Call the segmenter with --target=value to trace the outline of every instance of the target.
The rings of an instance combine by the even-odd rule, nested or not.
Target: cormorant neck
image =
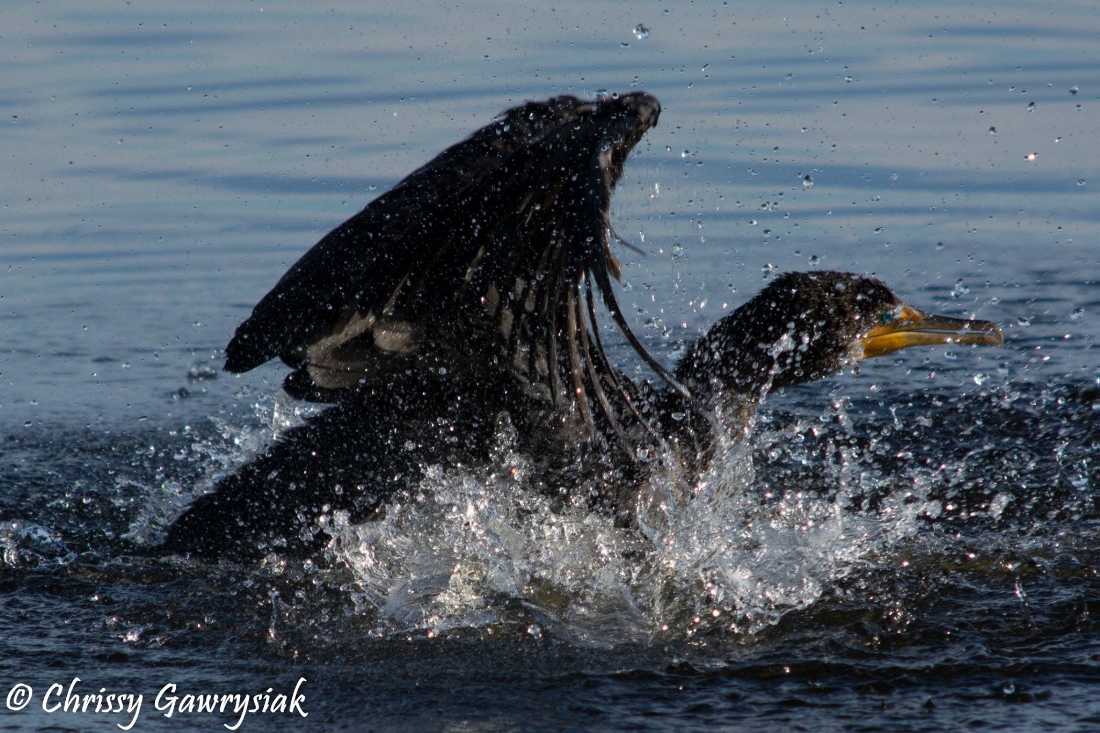
[[[796,381],[788,370],[780,369],[781,357],[797,347],[797,336],[786,331],[778,332],[763,339],[758,335],[759,325],[754,323],[749,303],[720,320],[701,338],[693,344],[678,364],[675,375],[701,403],[740,401],[758,402],[770,392],[814,377],[805,376]]]
[[[828,376],[859,360],[862,354],[858,333],[861,325],[863,302],[880,287],[887,296],[894,297],[874,280],[858,279],[845,273],[788,273],[779,277],[754,298],[717,322],[710,331],[693,345],[677,366],[675,376],[701,401],[759,401],[768,393]],[[875,303],[886,297],[877,293]]]

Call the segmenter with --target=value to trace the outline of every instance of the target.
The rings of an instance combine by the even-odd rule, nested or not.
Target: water
[[[104,4],[8,4],[4,12],[0,202],[0,548],[0,693],[27,683],[35,696],[22,712],[0,707],[7,728],[115,729],[127,715],[43,711],[40,701],[51,684],[144,697],[136,728],[214,728],[237,720],[231,713],[162,713],[153,700],[168,683],[183,694],[289,694],[303,676],[308,716],[254,713],[241,726],[362,729],[643,728],[790,730],[1093,729],[1100,720],[1097,549],[1100,424],[1097,88],[1099,19],[1090,3],[881,5],[788,3],[586,5],[570,3],[437,8],[194,3],[178,10]],[[119,554],[121,538],[153,542],[185,504],[301,417],[302,407],[278,395],[278,365],[235,378],[216,371],[233,328],[290,264],[319,237],[435,153],[522,99],[638,88],[654,93],[665,107],[660,123],[635,150],[614,201],[615,229],[650,254],[629,254],[620,299],[650,349],[669,362],[691,338],[782,270],[825,268],[873,272],[919,308],[1002,323],[1006,348],[913,350],[768,400],[747,443],[732,448],[687,501],[651,510],[644,532],[630,532],[585,512],[552,513],[531,486],[531,464],[501,434],[494,464],[476,470],[437,466],[376,525],[332,524],[331,562],[208,566],[140,561]],[[634,368],[629,346],[612,344],[618,363]]]

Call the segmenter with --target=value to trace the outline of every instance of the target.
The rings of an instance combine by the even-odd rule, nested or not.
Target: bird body
[[[320,519],[340,509],[357,523],[378,515],[395,492],[416,482],[427,466],[484,463],[502,430],[514,435],[517,448],[534,459],[542,489],[631,523],[640,489],[654,470],[672,461],[690,484],[706,468],[723,436],[741,431],[768,392],[827,376],[861,359],[916,345],[939,343],[1001,344],[1003,337],[994,324],[929,316],[904,304],[880,281],[847,272],[786,273],[715,325],[670,373],[644,349],[621,314],[611,282],[622,270],[611,251],[610,198],[629,151],[658,119],[661,105],[651,95],[637,93],[590,102],[564,96],[515,108],[426,164],[321,240],[289,270],[240,327],[227,348],[226,369],[243,372],[277,356],[294,369],[283,385],[294,396],[335,404],[281,437],[269,450],[198,499],[170,528],[163,551],[210,557],[312,551],[324,542]],[[598,326],[597,295],[626,339],[658,378],[635,382],[608,361]]]

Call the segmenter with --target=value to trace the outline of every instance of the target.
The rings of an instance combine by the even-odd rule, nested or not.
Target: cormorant
[[[591,101],[564,96],[516,107],[423,166],[322,239],[290,269],[239,328],[227,348],[226,370],[242,373],[277,356],[294,369],[283,384],[292,396],[335,404],[300,426],[290,429],[264,453],[201,497],[170,527],[163,551],[208,557],[310,552],[324,542],[321,517],[343,509],[355,523],[371,519],[397,490],[415,483],[430,464],[461,465],[487,461],[497,432],[509,422],[518,448],[536,462],[538,481],[548,492],[584,502],[628,524],[641,486],[655,466],[671,458],[689,479],[706,468],[722,433],[745,426],[762,398],[771,391],[824,377],[860,360],[919,344],[1002,344],[1004,336],[994,323],[929,316],[903,303],[880,281],[847,272],[786,273],[718,323],[668,372],[642,347],[623,317],[610,284],[621,268],[610,250],[609,200],[628,153],[660,115],[658,100],[643,92]],[[662,381],[634,381],[610,364],[602,349],[595,299],[596,290],[617,327]]]

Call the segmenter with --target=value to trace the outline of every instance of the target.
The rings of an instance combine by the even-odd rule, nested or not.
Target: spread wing
[[[657,119],[661,108],[653,96],[639,93],[591,102],[565,96],[517,107],[432,160],[322,239],[292,267],[239,328],[227,348],[227,370],[246,371],[276,356],[296,369],[286,382],[291,393],[325,399],[399,369],[493,363],[514,376],[530,393],[580,417],[590,429],[595,411],[616,424],[615,413],[634,410],[615,370],[608,364],[600,344],[593,293],[598,291],[615,322],[645,361],[673,386],[676,382],[642,347],[622,317],[610,283],[621,268],[609,249],[609,201],[628,153]]]

